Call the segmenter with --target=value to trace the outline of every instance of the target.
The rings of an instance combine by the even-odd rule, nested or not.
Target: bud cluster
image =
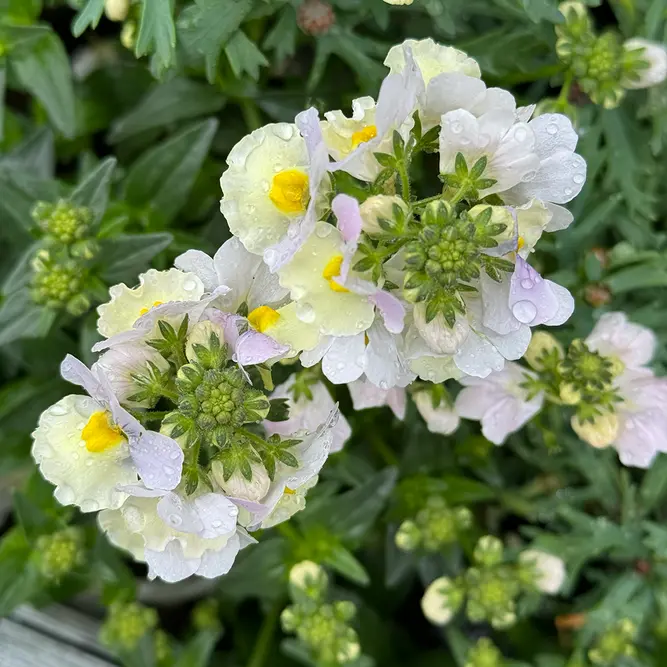
[[[472,523],[472,514],[469,509],[463,507],[451,508],[442,497],[434,495],[427,498],[424,508],[417,513],[414,520],[408,519],[401,524],[395,537],[395,542],[399,549],[409,551],[421,548],[427,551],[437,551],[444,546],[458,541],[460,534],[468,530]]]
[[[464,667],[502,667],[503,661],[503,657],[500,651],[488,637],[482,637],[477,642],[470,650],[467,655]]]
[[[284,630],[295,634],[305,646],[316,664],[325,667],[350,664],[360,657],[360,646],[357,633],[350,624],[356,613],[355,605],[351,601],[340,600],[331,602],[327,602],[328,582],[327,575],[319,565],[310,561],[303,561],[292,568],[289,575],[290,585],[289,590],[293,603],[282,612],[281,621]]]
[[[42,535],[38,540],[36,547],[36,554],[38,569],[45,578],[49,580],[58,581],[75,570],[83,564],[85,556],[84,537],[80,528],[69,527],[63,530],[47,535]]]
[[[42,248],[37,251],[31,262],[33,273],[31,281],[31,294],[34,302],[52,309],[64,309],[76,317],[90,309],[90,299],[86,294],[90,261],[98,254],[98,245],[92,234],[93,213],[89,208],[75,206],[66,200],[60,200],[55,203],[38,202],[32,212],[32,216],[42,234]]]
[[[626,618],[619,621],[598,637],[594,645],[588,652],[589,659],[593,665],[607,666],[615,664],[622,658],[632,658],[637,655],[637,651],[634,642],[637,631],[636,624],[631,620]]]

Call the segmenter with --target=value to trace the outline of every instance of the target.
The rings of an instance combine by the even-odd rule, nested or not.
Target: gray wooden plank
[[[37,630],[23,625],[12,619],[2,619],[0,623],[0,667],[110,667],[112,663],[90,654],[77,647],[43,634]]]

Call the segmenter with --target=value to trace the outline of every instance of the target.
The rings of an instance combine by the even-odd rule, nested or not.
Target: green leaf
[[[58,523],[55,519],[44,512],[40,507],[24,494],[16,492],[13,496],[13,509],[16,520],[23,530],[29,542],[33,544],[40,535],[52,532],[58,528]]]
[[[646,514],[648,513],[661,503],[667,493],[667,455],[659,454],[651,466],[646,472],[639,489],[639,496],[642,511]]]
[[[218,0],[197,0],[190,17],[191,24],[184,28],[184,38],[200,53],[205,57],[207,78],[210,83],[214,83],[216,76],[219,56],[222,49],[238,29],[252,9],[254,4],[252,0],[238,0],[222,3]]]
[[[166,233],[122,235],[103,241],[101,256],[105,259],[101,276],[106,281],[110,283],[125,281],[136,281],[136,275],[146,269],[153,257],[169,246],[173,238],[171,234]]]
[[[327,554],[324,559],[324,563],[330,566],[349,580],[362,586],[367,586],[370,582],[370,578],[366,570],[350,551],[341,545],[337,544]]]
[[[112,126],[109,138],[110,143],[117,143],[156,128],[162,128],[177,122],[195,118],[220,111],[226,103],[226,98],[210,86],[185,78],[176,78],[153,87],[139,103],[127,113],[116,120]]]
[[[175,667],[207,667],[209,663],[217,642],[220,635],[220,631],[210,630],[204,630],[199,632],[188,641],[176,662]]]
[[[125,185],[125,194],[128,202],[138,207],[147,206],[159,212],[164,223],[169,223],[175,218],[186,201],[208,151],[217,127],[217,120],[210,119],[190,126],[171,138],[146,152],[133,164],[128,173]]]
[[[75,189],[68,199],[77,206],[86,207],[92,210],[96,221],[100,220],[106,210],[113,173],[116,166],[116,159],[112,156],[102,161]]]
[[[606,279],[606,282],[614,294],[619,294],[640,289],[656,287],[663,287],[667,286],[667,267],[664,260],[630,267],[614,273]]]
[[[173,64],[175,55],[176,35],[172,12],[172,3],[168,0],[143,0],[135,51],[136,56],[140,57],[149,53],[154,53],[157,60],[158,72],[162,72]]]
[[[0,141],[4,140],[4,109],[5,103],[6,81],[6,66],[3,58],[0,62]]]
[[[36,242],[26,248],[3,281],[0,292],[3,296],[7,296],[27,285],[31,277],[31,270],[30,263],[41,243]]]
[[[0,166],[12,169],[18,169],[29,173],[33,176],[45,179],[52,178],[55,170],[55,160],[54,139],[52,131],[47,127],[37,129],[18,145],[8,154],[0,157]]]
[[[40,101],[45,108],[53,125],[67,138],[73,138],[76,133],[76,124],[75,101],[69,59],[61,41],[55,33],[48,32],[32,45],[30,49],[23,49],[12,54],[11,67],[20,84]]]
[[[345,542],[358,543],[371,528],[379,514],[383,510],[396,482],[398,471],[394,468],[388,468],[377,473],[360,486],[338,496],[333,504],[317,507],[316,511],[308,513],[303,519],[304,524],[309,525],[321,523],[331,532]]]
[[[296,50],[296,44],[298,29],[296,13],[294,7],[286,5],[282,10],[277,21],[272,29],[267,35],[262,47],[266,50],[274,50],[276,61],[280,62],[293,55]]]
[[[42,8],[42,4],[41,0],[0,0],[0,15],[7,23],[28,24],[32,23],[38,18]]]
[[[47,335],[56,317],[55,311],[33,304],[27,289],[22,289],[7,297],[0,307],[0,346],[4,345],[15,340],[26,338],[40,338]]]
[[[244,73],[247,73],[250,77],[256,81],[259,79],[260,67],[265,67],[269,65],[268,60],[252,41],[247,37],[243,31],[238,30],[229,41],[225,49],[225,53],[229,61],[231,67],[236,77],[241,78]]]
[[[79,37],[88,27],[96,28],[103,13],[105,0],[87,0],[86,4],[82,7],[76,16],[72,24],[72,32],[75,37]]]
[[[30,561],[31,549],[22,531],[18,528],[14,528],[5,534],[0,542],[0,561],[3,565],[0,569],[0,617],[7,616],[18,606],[26,602],[33,596],[37,594],[40,588],[40,580],[37,570]]]
[[[441,478],[443,483],[442,492],[443,497],[451,504],[465,504],[494,499],[497,495],[497,491],[491,487],[481,482],[461,476],[451,475],[446,475]]]

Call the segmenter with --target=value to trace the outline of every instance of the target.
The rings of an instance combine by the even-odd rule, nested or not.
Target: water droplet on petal
[[[94,500],[86,499],[81,504],[81,508],[83,512],[93,512],[99,510],[99,503]]]
[[[514,136],[517,142],[524,142],[528,135],[526,128],[522,126],[517,126],[514,132]]]
[[[55,405],[50,408],[49,413],[50,415],[55,416],[62,416],[67,415],[68,411],[64,406],[60,405]]]
[[[527,278],[523,278],[520,282],[521,287],[528,290],[533,288],[535,284],[532,279]]]
[[[585,180],[585,176],[582,174],[575,174],[572,179],[574,183],[579,184],[577,185],[582,184]]]
[[[234,517],[238,516],[239,511],[238,508],[234,507],[230,508],[228,513],[230,517],[234,518]]]
[[[522,176],[521,179],[522,182],[528,182],[532,181],[535,177],[537,173],[535,170],[531,170]]]
[[[537,314],[537,308],[531,301],[519,301],[512,306],[512,312],[516,319],[523,324],[527,324],[533,321]]]
[[[169,515],[168,516],[168,521],[171,526],[176,527],[180,526],[182,523],[182,517],[174,513]]]
[[[308,303],[299,303],[296,308],[296,312],[297,318],[306,323],[310,323],[314,322],[315,318],[315,311],[312,305]]]
[[[167,465],[164,465],[163,468],[164,473],[168,475],[170,475],[174,474],[175,470],[171,467]]]
[[[219,528],[222,524],[223,523],[219,520],[213,520],[211,524],[213,528]]]
[[[333,226],[328,224],[318,224],[315,230],[315,234],[320,238],[326,238],[331,234],[333,230]]]
[[[188,280],[183,283],[183,289],[186,291],[193,291],[197,286],[197,282],[194,280]]]
[[[548,134],[553,135],[557,134],[558,130],[558,126],[554,123],[551,123],[547,125],[546,130]]]

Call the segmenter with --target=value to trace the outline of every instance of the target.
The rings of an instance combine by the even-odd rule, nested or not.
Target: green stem
[[[273,606],[269,612],[265,617],[255,644],[254,649],[247,667],[263,667],[269,655],[274,633],[284,604],[282,600],[278,600]]]
[[[406,162],[403,160],[401,160],[397,167],[398,172],[401,182],[401,186],[402,196],[405,201],[408,202],[410,201],[410,184],[407,166]]]
[[[568,71],[565,76],[565,77],[557,102],[558,106],[562,109],[566,109],[568,105],[568,97],[574,78],[572,71]]]
[[[468,182],[464,182],[461,186],[457,191],[452,199],[447,200],[452,206],[456,205],[464,196],[468,188]]]
[[[143,422],[150,422],[159,421],[163,419],[168,413],[169,415],[171,411],[152,411],[143,413],[140,419]]]
[[[175,404],[178,404],[179,400],[179,396],[177,391],[173,390],[164,387],[159,389],[162,396],[170,400]]]
[[[387,465],[392,466],[398,466],[399,462],[398,458],[381,437],[374,433],[371,437],[371,443],[376,451]]]
[[[419,207],[427,205],[429,203],[442,199],[442,194],[437,194],[439,195],[436,195],[419,200],[413,203],[414,208],[415,207]]]

